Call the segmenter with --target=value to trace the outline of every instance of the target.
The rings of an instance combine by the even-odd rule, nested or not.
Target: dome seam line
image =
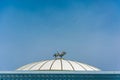
[[[34,67],[40,64],[41,63],[45,61],[40,61],[39,63],[38,61],[36,65],[34,65]]]
[[[76,63],[86,71],[87,71],[86,67],[85,69],[84,66],[75,61],[75,63]]]
[[[54,60],[51,65],[49,70],[51,70],[53,65],[54,64],[56,60]]]
[[[42,70],[40,69],[49,61],[47,61],[43,63],[38,70]]]
[[[38,64],[38,62],[36,63],[29,68],[28,70],[32,69],[34,66]]]
[[[71,66],[73,70],[75,70],[72,64],[72,62],[71,64],[69,60],[66,60]]]
[[[24,65],[24,66],[17,69],[18,71],[18,69],[21,70],[25,69],[27,65],[28,66],[32,64],[30,63],[31,64]]]
[[[61,65],[61,70],[63,70],[63,66],[62,59],[60,59]]]
[[[90,66],[86,64],[88,67],[95,71],[97,70],[94,69]]]

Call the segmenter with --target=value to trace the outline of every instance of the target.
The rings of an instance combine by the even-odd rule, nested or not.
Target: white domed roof
[[[78,71],[99,71],[101,70],[97,68],[86,64],[74,61],[69,60],[65,60],[61,58],[53,60],[48,60],[37,62],[33,62],[35,63],[28,64],[17,69],[18,70],[29,70],[42,71],[40,70],[44,71],[42,70],[47,71],[58,70],[63,71],[63,70]]]

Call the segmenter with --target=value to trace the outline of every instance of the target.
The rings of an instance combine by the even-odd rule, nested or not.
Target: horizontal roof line
[[[0,74],[120,74],[120,71],[0,71]]]

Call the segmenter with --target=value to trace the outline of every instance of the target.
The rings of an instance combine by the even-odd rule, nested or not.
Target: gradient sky
[[[19,67],[24,65],[30,63],[37,61],[49,59],[53,59],[53,54],[57,51],[66,51],[67,53],[68,54],[63,57],[66,59],[74,60],[82,62],[90,65],[95,66],[103,70],[108,70],[112,71],[116,70],[120,70],[120,0],[0,0],[0,71],[7,70],[14,70]]]

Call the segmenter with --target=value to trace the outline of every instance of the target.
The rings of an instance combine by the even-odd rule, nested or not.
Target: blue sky
[[[120,70],[120,15],[120,1],[118,0],[0,0],[0,70],[14,70],[19,67],[26,64],[37,61],[48,59],[53,59],[53,54],[57,51],[65,51],[68,53],[65,57],[65,59],[75,60],[95,66],[103,70],[111,70],[109,71],[116,70]]]

